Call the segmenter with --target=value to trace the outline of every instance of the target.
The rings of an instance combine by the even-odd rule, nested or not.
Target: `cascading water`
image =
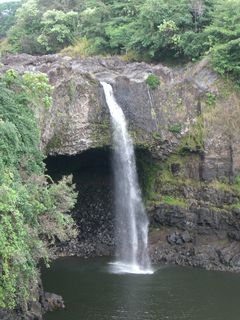
[[[120,106],[116,102],[111,85],[101,81],[105,93],[106,101],[110,111],[113,131],[113,138],[114,150],[113,163],[115,186],[115,196],[116,224],[115,228],[116,232],[116,250],[117,262],[113,263],[113,267],[112,271],[118,273],[143,273],[141,274],[153,273],[150,266],[150,260],[148,254],[148,219],[143,204],[137,176],[134,150],[133,143],[128,133],[126,120],[123,112]]]

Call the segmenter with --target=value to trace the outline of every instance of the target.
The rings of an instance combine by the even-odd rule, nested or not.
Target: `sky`
[[[8,2],[19,1],[21,0],[0,0],[0,4],[3,3]]]

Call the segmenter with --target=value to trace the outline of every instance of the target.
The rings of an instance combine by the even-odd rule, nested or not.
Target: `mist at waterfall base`
[[[133,143],[128,133],[126,120],[123,111],[116,101],[114,97],[112,86],[102,81],[101,83],[103,87],[107,104],[110,112],[111,118],[113,141],[113,160],[115,207],[115,225],[116,253],[117,261],[111,264],[111,272],[116,273],[150,274],[154,273],[150,265],[150,261],[148,253],[148,219],[144,207],[138,181]]]

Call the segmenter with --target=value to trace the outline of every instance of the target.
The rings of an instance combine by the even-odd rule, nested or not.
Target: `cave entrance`
[[[67,254],[73,254],[81,256],[89,256],[112,255],[114,246],[114,220],[113,213],[114,209],[113,198],[113,179],[111,161],[111,148],[102,148],[100,149],[91,149],[76,155],[58,155],[48,156],[45,161],[47,173],[54,181],[58,181],[65,175],[73,175],[73,182],[75,183],[78,194],[77,203],[71,213],[77,224],[79,229],[78,242],[61,244],[61,249]],[[144,185],[146,181],[145,176],[143,163],[147,163],[150,157],[150,153],[146,150],[142,149],[136,149],[136,157],[138,168],[139,179],[144,191]]]
[[[75,207],[71,213],[77,224],[79,229],[78,242],[73,244],[65,244],[63,249],[68,253],[82,256],[101,255],[107,255],[111,254],[113,243],[113,216],[112,212],[113,200],[113,187],[111,169],[111,152],[109,148],[103,149],[91,149],[76,155],[70,156],[66,155],[48,156],[45,161],[48,175],[52,177],[54,181],[58,181],[65,175],[73,175],[73,181],[78,192],[78,198]]]

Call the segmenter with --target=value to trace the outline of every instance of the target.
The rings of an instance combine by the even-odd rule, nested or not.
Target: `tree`
[[[209,42],[212,48],[211,53],[213,65],[216,71],[222,74],[227,73],[240,83],[240,17],[240,5],[239,0],[230,0],[226,1],[220,0],[216,5],[213,22],[212,25],[207,28],[206,31],[209,37]]]
[[[2,38],[6,36],[7,35],[7,31],[14,25],[15,21],[15,14],[17,9],[20,5],[20,3],[18,2],[10,2],[6,3],[0,3],[0,38]]]
[[[74,41],[77,28],[78,21],[78,15],[76,12],[72,11],[65,13],[61,11],[53,9],[54,10],[49,10],[44,13],[41,20],[41,33],[37,40],[45,49],[48,52],[55,52],[70,44]]]
[[[114,1],[109,7],[111,13],[110,18],[107,22],[105,30],[106,30],[106,35],[109,42],[110,47],[113,52],[118,54],[125,53],[127,50],[128,44],[131,40],[132,36],[132,28],[134,21],[138,18],[140,8],[143,1],[138,1],[134,0],[126,1],[127,0],[119,2]]]
[[[14,26],[10,30],[8,34],[9,42],[11,44],[13,52],[23,52],[33,54],[39,54],[44,53],[40,45],[36,40],[40,33],[41,27],[40,20],[41,22],[41,14],[38,8],[37,0],[28,0],[23,3],[21,7],[17,10],[16,15],[16,22]]]
[[[174,56],[179,53],[178,45],[179,35],[192,27],[192,18],[187,1],[183,0],[146,0],[141,7],[139,16],[134,25],[134,32],[131,40],[129,46],[138,51],[143,51],[148,56],[155,59],[159,59],[165,56]]]
[[[190,2],[190,6],[191,10],[193,13],[194,18],[195,32],[199,31],[198,30],[198,19],[203,16],[205,10],[205,6],[203,0],[191,0]]]
[[[80,11],[79,33],[80,37],[85,37],[88,39],[93,39],[92,44],[90,51],[97,54],[104,52],[108,52],[110,48],[109,43],[109,39],[106,33],[106,24],[110,19],[111,15],[111,11],[109,6],[103,2],[98,0],[96,1],[86,1],[84,9],[81,13]]]
[[[40,1],[40,3],[36,0],[26,0],[16,12],[16,22],[9,32],[9,41],[12,47],[12,50],[16,52],[24,52],[32,54],[40,54],[57,52],[65,46],[73,43],[78,24],[78,13],[73,11],[64,12],[64,11],[53,9],[46,11],[43,4],[47,4],[44,0]],[[49,6],[57,3],[50,1]]]
[[[85,1],[81,0],[38,0],[38,6],[41,12],[45,12],[48,10],[54,10],[52,9],[63,11],[66,13],[73,10],[78,12],[82,10],[83,6],[84,8]]]

